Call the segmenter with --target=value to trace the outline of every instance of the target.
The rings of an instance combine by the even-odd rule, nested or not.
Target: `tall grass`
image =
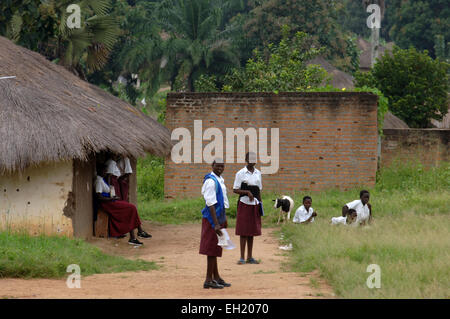
[[[285,240],[292,243],[294,248],[291,254],[292,266],[293,271],[310,271],[318,268],[322,275],[333,287],[337,295],[346,298],[450,298],[450,166],[448,162],[437,168],[426,169],[420,165],[408,163],[398,164],[380,171],[377,185],[370,190],[373,209],[374,223],[370,227],[358,228],[330,225],[330,217],[341,215],[341,208],[345,203],[358,198],[358,190],[343,192],[334,190],[313,194],[313,206],[320,214],[314,223],[307,225],[287,225],[282,228]],[[366,271],[368,264],[378,264],[381,268],[381,288],[368,289],[366,279],[371,274]]]
[[[156,263],[140,260],[129,260],[122,257],[108,255],[101,252],[100,249],[80,239],[71,239],[66,237],[54,236],[31,236],[26,234],[5,232],[0,232],[0,277],[31,278],[61,278],[68,275],[66,271],[68,265],[77,263],[80,267],[82,276],[98,273],[105,273],[157,269]]]
[[[450,298],[450,248],[449,215],[427,215],[417,216],[406,211],[403,215],[378,217],[372,226],[363,228],[356,228],[330,225],[328,220],[324,218],[318,218],[314,223],[307,225],[286,225],[283,229],[285,240],[293,243],[293,250],[290,255],[293,271],[308,272],[318,268],[321,274],[334,289],[337,295],[344,298]],[[372,273],[365,272],[370,264],[376,264],[380,266],[381,272],[381,288],[369,288],[366,284],[367,277]]]
[[[450,298],[450,163],[443,163],[440,167],[426,168],[416,163],[396,163],[378,172],[376,186],[368,188],[364,185],[347,191],[333,189],[319,192],[300,192],[293,194],[263,193],[263,202],[265,210],[263,226],[275,226],[278,216],[278,210],[272,207],[272,200],[280,195],[290,195],[295,200],[295,208],[300,207],[303,196],[311,195],[313,199],[312,207],[319,213],[315,222],[307,225],[287,224],[281,228],[286,242],[292,242],[294,248],[289,254],[293,271],[306,272],[319,269],[321,274],[332,286],[338,296],[345,298]],[[165,201],[160,198],[147,201],[139,201],[140,214],[143,218],[163,223],[175,223],[200,222],[201,216],[200,211],[205,204],[202,198]],[[372,205],[374,221],[371,226],[359,228],[329,225],[331,217],[341,215],[342,206],[351,201],[359,198],[359,191],[364,188],[370,190],[370,201]],[[371,274],[366,271],[369,264],[378,264],[381,269],[381,288],[369,289],[366,284],[367,277]],[[235,221],[237,196],[230,194],[229,225],[233,228]]]

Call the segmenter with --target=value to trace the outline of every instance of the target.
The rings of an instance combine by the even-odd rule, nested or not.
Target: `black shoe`
[[[132,239],[131,241],[131,239],[127,242],[131,245],[138,246],[142,246],[143,244],[143,243],[136,239]]]
[[[220,285],[224,286],[225,287],[229,287],[232,285],[229,283],[227,283],[222,279],[218,280],[212,280],[214,281]]]
[[[143,232],[138,232],[137,236],[140,238],[150,238],[153,236],[149,234],[145,231],[141,231]]]
[[[211,288],[216,289],[223,289],[224,287],[223,285],[219,284],[215,281],[214,280],[210,282],[204,282],[204,284],[203,288],[207,289]]]

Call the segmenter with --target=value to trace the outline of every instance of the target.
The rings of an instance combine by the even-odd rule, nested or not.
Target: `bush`
[[[164,199],[164,160],[158,156],[148,155],[147,157],[139,159],[137,163],[137,174],[138,196],[138,201],[149,201],[155,199]]]

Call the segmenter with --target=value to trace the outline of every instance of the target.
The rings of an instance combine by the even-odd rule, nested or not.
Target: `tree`
[[[350,35],[344,33],[338,22],[338,15],[340,11],[341,1],[329,1],[325,0],[309,1],[287,0],[266,0],[255,6],[248,15],[244,27],[247,39],[256,39],[258,49],[262,50],[268,47],[268,43],[277,43],[282,39],[281,25],[289,25],[291,28],[291,36],[300,31],[309,34],[316,43],[322,47],[326,48],[325,57],[333,62],[333,65],[345,71],[353,72],[358,59],[357,55],[351,53],[350,50],[356,50],[356,46],[353,46],[349,40]],[[267,56],[269,52],[262,52]]]
[[[327,72],[321,67],[317,65],[306,65],[306,61],[312,59],[321,53],[321,49],[312,46],[312,39],[306,34],[298,31],[293,38],[289,39],[289,30],[285,25],[283,28],[283,38],[277,46],[273,45],[269,45],[268,50],[270,53],[270,58],[266,61],[260,51],[254,50],[254,57],[247,62],[245,68],[239,68],[233,69],[231,73],[225,77],[225,85],[221,88],[223,91],[264,92],[273,92],[302,91],[321,86],[327,78]],[[196,89],[199,91],[219,91],[213,77],[201,77],[196,83]]]
[[[384,34],[386,39],[393,40],[399,46],[404,49],[408,49],[411,45],[420,50],[426,50],[430,53],[432,57],[436,57],[434,50],[435,36],[440,34],[444,36],[445,42],[448,42],[450,38],[450,8],[448,0],[429,0],[425,1],[409,0],[393,0],[386,3],[386,21],[384,29]]]
[[[430,127],[430,119],[440,120],[448,113],[447,94],[448,87],[447,72],[450,65],[447,63],[438,59],[434,60],[429,56],[427,51],[420,52],[412,47],[406,50],[394,47],[392,54],[387,54],[377,61],[373,69],[369,72],[365,74],[359,74],[356,78],[356,86],[360,87],[366,85],[378,88],[389,99],[389,108],[392,113],[406,122],[410,127],[417,128],[423,128]]]
[[[7,22],[4,33],[19,44],[36,51],[44,55],[51,60],[55,60],[77,75],[84,79],[86,78],[86,73],[98,70],[106,64],[110,52],[120,32],[116,21],[109,13],[111,6],[110,0],[99,0],[95,1],[81,0],[75,3],[80,6],[81,20],[81,28],[69,28],[66,23],[70,15],[67,11],[68,5],[75,4],[73,0],[50,0],[46,1],[34,0],[27,0],[18,5],[15,1],[10,2],[9,13],[2,18]]]
[[[166,53],[171,69],[167,70],[171,72],[170,81],[173,89],[181,91],[194,91],[194,81],[202,74],[224,74],[240,63],[232,49],[230,40],[226,38],[226,32],[219,29],[223,21],[222,1],[216,0],[167,0],[162,2],[160,9],[161,22],[164,30],[170,34],[166,47]]]

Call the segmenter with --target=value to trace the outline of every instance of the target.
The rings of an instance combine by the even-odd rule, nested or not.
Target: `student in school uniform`
[[[237,264],[243,264],[247,263],[254,264],[260,263],[252,257],[254,236],[261,236],[261,217],[263,214],[262,202],[261,198],[262,182],[261,172],[255,168],[256,160],[256,154],[252,152],[248,152],[245,158],[247,165],[236,173],[235,179],[233,187],[233,192],[239,195],[237,210],[235,234],[240,236],[240,258]],[[244,259],[246,245],[247,247],[247,260]]]
[[[105,211],[109,216],[109,235],[112,237],[120,237],[128,232],[130,236],[128,243],[132,245],[140,246],[144,245],[136,238],[135,229],[138,229],[137,236],[141,238],[149,238],[152,236],[143,230],[136,206],[130,203],[123,201],[116,195],[111,195],[111,187],[106,178],[106,167],[100,164],[97,168],[98,175],[94,185],[99,208]]]
[[[128,157],[122,157],[118,160],[117,165],[121,173],[120,178],[119,176],[118,181],[120,188],[121,199],[125,201],[129,202],[129,180],[130,176],[133,172],[132,168],[131,167],[130,161]]]
[[[117,156],[112,156],[105,162],[106,168],[106,172],[104,172],[108,175],[106,176],[108,184],[113,186],[114,188],[113,194],[119,198],[120,199],[122,199],[121,189],[119,181],[119,177],[121,176],[121,172],[117,164],[116,159],[117,161]]]
[[[370,224],[372,220],[372,213],[371,206],[369,203],[370,195],[367,190],[361,190],[360,195],[360,199],[350,202],[343,206],[342,211],[342,216],[345,217],[347,216],[349,209],[353,209],[356,211],[357,215],[356,221],[356,225],[365,225],[366,223]]]
[[[312,203],[312,198],[309,196],[305,196],[303,199],[303,205],[298,208],[293,219],[294,224],[295,223],[305,223],[303,224],[314,222],[314,218],[317,216],[317,212],[311,207]]]
[[[229,208],[229,202],[227,197],[226,188],[223,177],[221,175],[224,169],[224,164],[222,159],[216,159],[212,164],[212,172],[205,176],[201,192],[205,200],[206,205],[202,212],[202,224],[200,246],[199,253],[207,256],[207,265],[206,278],[203,287],[206,289],[211,288],[216,289],[220,289],[232,286],[220,277],[218,270],[217,257],[222,257],[222,247],[218,245],[218,236],[222,236],[221,228],[227,228],[227,220],[225,210]]]

